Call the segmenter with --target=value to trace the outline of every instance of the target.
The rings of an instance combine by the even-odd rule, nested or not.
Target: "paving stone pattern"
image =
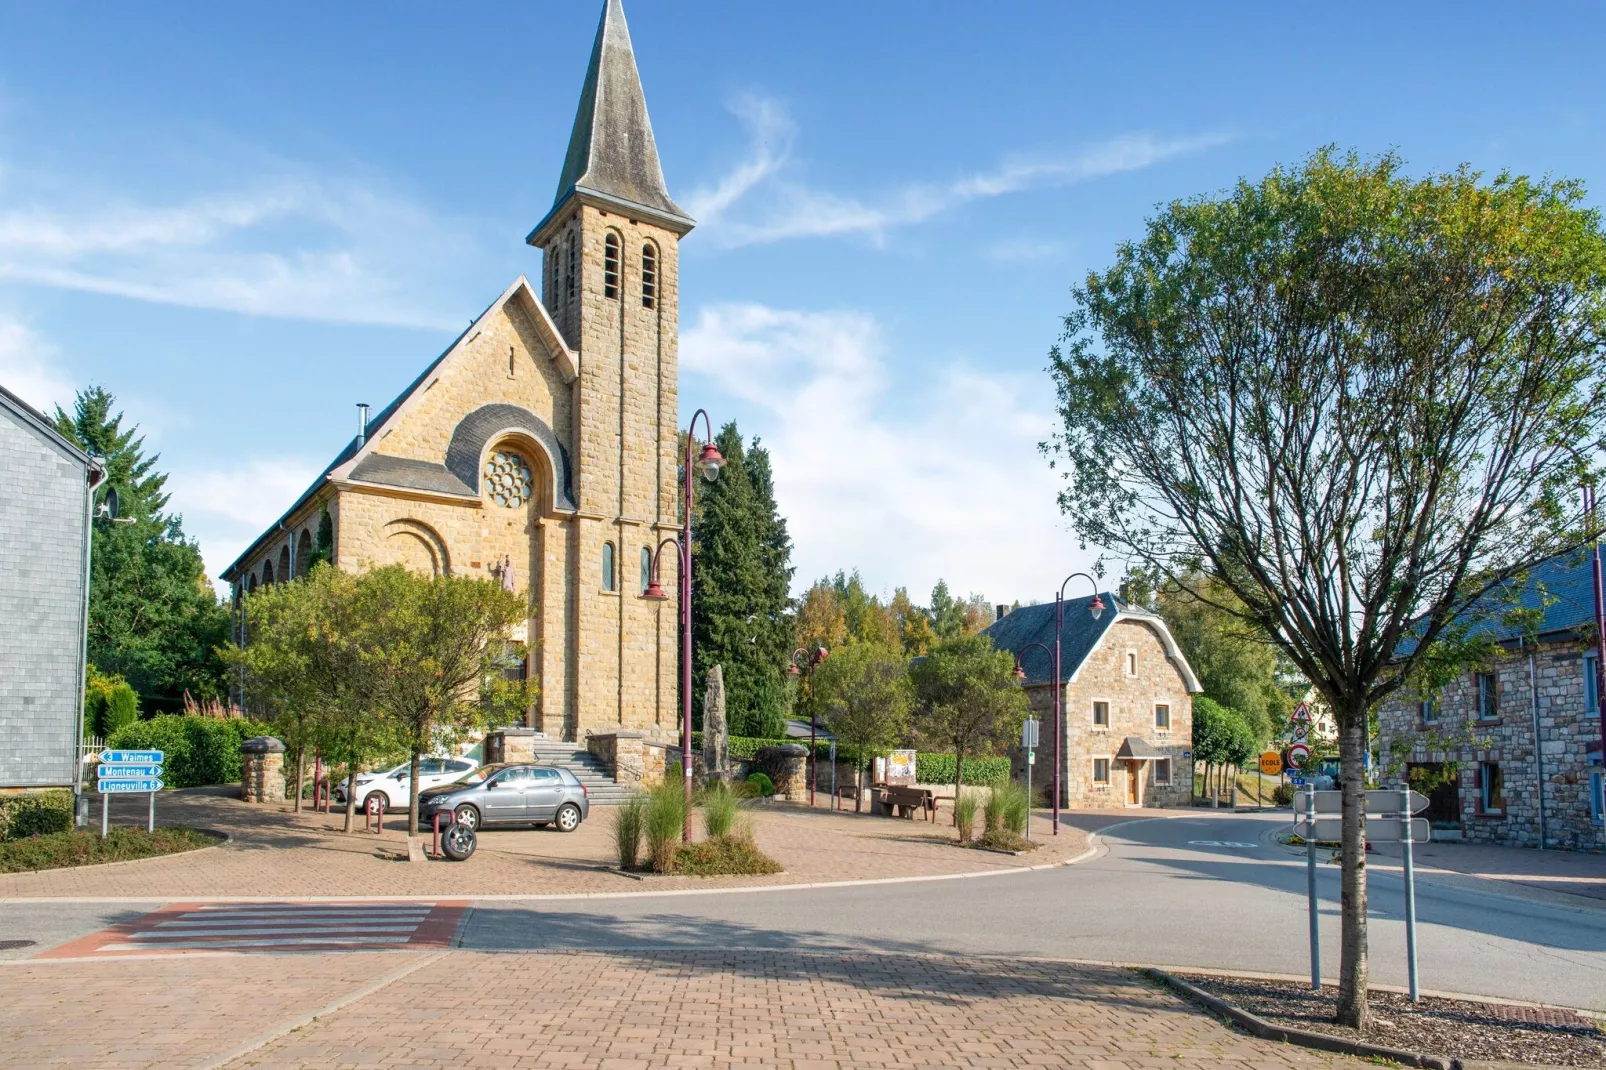
[[[444,953],[412,972],[291,1030],[298,1020],[418,961],[419,952],[296,957],[296,969],[267,974],[219,965],[228,959],[179,957],[109,963],[34,963],[0,970],[0,1065],[91,1070],[101,1067],[203,1066],[252,1038],[283,1033],[226,1064],[231,1070],[316,1066],[322,1068],[506,1067],[605,1068],[768,1066],[775,1067],[1102,1067],[1251,1068],[1360,1066],[1352,1061],[1237,1034],[1125,969],[975,958],[739,951],[700,952]],[[72,1029],[49,1029],[50,1022],[72,1022]]]

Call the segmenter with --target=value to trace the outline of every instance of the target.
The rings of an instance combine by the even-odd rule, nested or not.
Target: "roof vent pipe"
[[[359,415],[359,428],[357,438],[357,446],[360,448],[366,443],[368,418],[369,403],[357,403],[357,407]]]
[[[997,604],[995,607],[996,615],[995,620],[1001,621],[1006,615],[1008,608],[1005,604]]]

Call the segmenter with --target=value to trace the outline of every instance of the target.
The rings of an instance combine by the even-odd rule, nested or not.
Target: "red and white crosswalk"
[[[468,903],[461,901],[344,901],[338,902],[189,903],[172,905],[48,951],[41,958],[103,958],[134,954],[201,952],[301,952],[440,948],[449,946]]]

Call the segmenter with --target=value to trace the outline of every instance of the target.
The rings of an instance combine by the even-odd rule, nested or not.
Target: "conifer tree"
[[[98,385],[79,392],[71,416],[58,407],[54,418],[58,432],[106,465],[107,475],[97,496],[100,502],[115,487],[119,500],[119,524],[101,518],[93,524],[88,658],[103,672],[122,676],[138,692],[143,707],[177,709],[186,690],[201,698],[217,697],[225,691],[224,670],[217,648],[228,641],[229,613],[215,598],[196,543],[183,534],[180,516],[167,514],[166,475],[156,468],[158,455],[147,455],[136,425],[125,430],[113,396]]]
[[[693,590],[694,694],[702,692],[710,666],[723,665],[729,723],[732,735],[778,736],[784,728],[788,699],[785,672],[792,636],[789,590],[791,576],[789,536],[775,506],[769,458],[756,439],[751,448],[746,447],[734,422],[723,428],[715,440],[726,461],[717,481],[700,486],[693,532],[695,573]]]

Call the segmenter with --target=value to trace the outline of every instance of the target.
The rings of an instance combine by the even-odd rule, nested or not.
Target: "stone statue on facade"
[[[504,555],[500,561],[493,564],[491,571],[498,579],[503,590],[509,593],[515,593],[516,587],[515,567],[510,555]]]
[[[703,762],[708,779],[725,779],[729,774],[728,738],[726,712],[726,699],[721,665],[715,665],[708,671],[703,713]]]

